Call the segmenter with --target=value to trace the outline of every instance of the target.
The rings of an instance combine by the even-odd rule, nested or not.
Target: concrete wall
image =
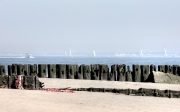
[[[20,75],[31,76],[38,74],[39,78],[47,78],[45,77],[52,78],[71,79],[91,80],[99,80],[118,81],[124,81],[143,82],[154,82],[152,76],[152,71],[156,71],[156,66],[154,65],[138,65],[136,64],[132,65],[132,70],[129,68],[131,67],[124,64],[116,64],[109,66],[105,64],[97,64],[87,65],[81,64],[83,65],[67,64],[41,64],[35,65],[37,64],[32,65],[12,64],[13,65],[8,65],[8,75],[10,76],[14,74]],[[178,65],[158,65],[158,71],[160,71],[166,73],[171,73],[175,75],[180,76],[180,66]],[[5,68],[7,68],[3,65],[0,65],[0,74],[1,76],[6,75],[5,72]]]

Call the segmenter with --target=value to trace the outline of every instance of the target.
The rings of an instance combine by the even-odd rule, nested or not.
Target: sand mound
[[[175,84],[180,84],[180,76],[174,75],[169,73],[157,72],[153,71],[153,76],[155,84],[156,83],[162,83]]]

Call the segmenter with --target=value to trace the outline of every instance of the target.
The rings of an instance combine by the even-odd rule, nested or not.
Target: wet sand
[[[1,104],[0,112],[29,112],[46,112],[50,111],[55,112],[111,112],[123,111],[128,112],[151,112],[153,111],[162,112],[166,111],[170,112],[171,111],[175,112],[180,110],[180,99],[174,98],[169,99],[169,98],[150,97],[144,96],[131,96],[112,93],[85,92],[66,93],[56,92],[49,92],[37,90],[27,90],[5,89],[0,89],[0,106]],[[78,87],[94,87],[117,88],[130,88],[134,89],[142,87],[150,88],[165,89],[180,90],[180,85],[168,84],[143,83],[125,82],[96,81],[86,80],[87,81],[81,80],[74,80],[52,79],[39,79],[45,83],[45,87],[49,88],[50,87],[58,88],[73,87],[73,88]]]

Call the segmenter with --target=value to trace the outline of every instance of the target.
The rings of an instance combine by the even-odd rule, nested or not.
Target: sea
[[[35,56],[34,58],[30,58],[12,57],[11,58],[7,57],[0,58],[0,65],[5,65],[6,69],[6,73],[7,71],[7,67],[8,65],[17,64],[75,64],[79,65],[83,64],[87,65],[96,64],[106,64],[110,67],[109,68],[114,64],[124,64],[129,65],[131,69],[133,64],[145,65],[149,65],[153,64],[157,66],[160,65],[180,65],[180,57],[83,57],[79,56],[81,57],[60,56]]]

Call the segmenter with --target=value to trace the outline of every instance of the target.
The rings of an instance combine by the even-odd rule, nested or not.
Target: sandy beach
[[[50,111],[55,112],[102,112],[100,111],[106,112],[110,112],[108,111],[115,112],[119,111],[132,112],[151,112],[153,111],[162,112],[166,111],[171,112],[171,111],[175,112],[180,110],[180,99],[176,98],[161,98],[157,97],[137,96],[131,96],[119,94],[111,93],[86,92],[79,92],[75,91],[75,93],[48,92],[39,90],[28,90],[6,89],[0,89],[1,94],[0,99],[0,104],[1,106],[0,111],[3,112],[32,112],[32,111],[37,112],[46,112]],[[180,85],[168,84],[143,83],[126,82],[104,81],[79,80],[61,79],[52,79],[42,78],[39,80],[45,83],[45,87],[50,88],[50,87],[57,88],[61,88],[70,87],[74,88],[79,87],[94,87],[117,88],[128,88],[137,89],[141,87],[149,88],[166,89],[176,90],[180,90]]]

